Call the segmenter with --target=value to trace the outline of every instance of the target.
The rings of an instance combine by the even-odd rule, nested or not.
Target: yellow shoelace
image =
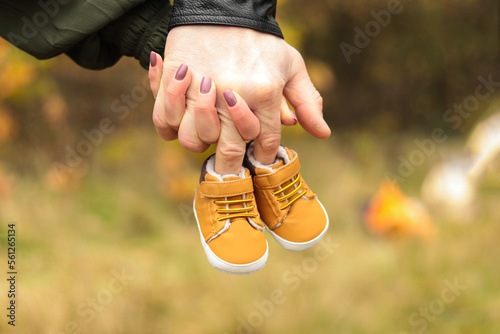
[[[281,197],[278,197],[278,202],[282,202],[291,198],[285,205],[280,208],[280,210],[284,210],[292,204],[297,200],[303,195],[303,192],[299,190],[301,189],[303,184],[301,180],[295,189],[289,193]],[[273,193],[273,195],[277,196],[278,194],[283,193],[288,189],[293,186],[296,185],[299,180],[299,176],[297,175],[296,177],[291,183],[284,187]],[[297,195],[294,197],[292,196]]]
[[[238,218],[242,218],[246,217],[255,218],[258,216],[256,213],[250,213],[249,211],[253,210],[256,206],[252,205],[248,207],[235,208],[231,209],[217,209],[216,212],[220,214],[229,214],[218,218],[217,220],[219,221],[227,219]],[[251,199],[230,200],[214,201],[215,204],[220,205],[243,204],[252,202],[253,198],[249,198]]]

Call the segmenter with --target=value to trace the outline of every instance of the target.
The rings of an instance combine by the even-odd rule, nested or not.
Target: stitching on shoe
[[[214,220],[212,213],[211,207],[213,203],[210,202],[208,206],[209,216],[210,220],[209,220],[212,227],[212,236],[208,239],[207,244],[209,240],[211,240],[216,233],[215,227]]]

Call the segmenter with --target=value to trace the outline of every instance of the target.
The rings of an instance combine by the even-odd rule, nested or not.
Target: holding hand
[[[195,110],[209,101],[200,91],[203,76],[209,76],[211,80],[209,95],[216,94],[214,109],[218,111],[220,122],[220,136],[218,137],[216,169],[238,170],[241,164],[245,149],[245,143],[231,117],[230,108],[223,98],[223,92],[229,89],[240,94],[234,96],[243,109],[251,110],[260,121],[260,131],[255,141],[255,157],[264,164],[273,162],[281,140],[280,111],[283,123],[293,124],[294,120],[283,98],[283,94],[297,112],[298,120],[307,131],[318,138],[324,139],[330,135],[330,131],[322,116],[322,100],[320,95],[311,83],[302,58],[298,52],[278,37],[245,28],[222,26],[181,26],[172,29],[167,37],[165,60],[161,79],[158,78],[158,68],[150,74],[152,83],[159,84],[153,117],[158,132],[165,140],[171,140],[178,136],[180,143],[187,149],[197,152],[204,151],[216,136],[200,135],[195,120]],[[183,83],[177,83],[175,76],[182,63],[190,65],[191,78],[187,72]],[[179,107],[183,98],[185,99],[184,110]],[[205,102],[197,103],[197,98],[201,98]],[[240,120],[251,119],[246,116]],[[179,92],[185,90],[185,96]]]

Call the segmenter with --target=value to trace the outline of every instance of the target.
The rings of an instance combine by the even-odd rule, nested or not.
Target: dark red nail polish
[[[185,77],[187,73],[188,67],[186,64],[181,64],[176,73],[175,78],[177,80],[183,80]]]
[[[223,95],[226,101],[229,106],[229,107],[233,107],[236,105],[237,101],[235,96],[231,90],[225,90],[223,93]]]
[[[200,87],[200,91],[202,94],[206,94],[210,91],[211,85],[211,78],[208,76],[204,76],[202,79]]]
[[[296,115],[292,109],[289,109],[292,117],[295,121],[296,122],[298,122],[297,116]]]
[[[150,65],[151,67],[155,67],[157,63],[156,53],[153,51],[151,51],[150,56]]]

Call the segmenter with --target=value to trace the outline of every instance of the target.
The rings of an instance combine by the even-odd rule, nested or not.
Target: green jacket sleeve
[[[73,0],[44,0],[36,1],[0,0],[0,35],[14,45],[39,59],[46,59],[65,53],[81,66],[91,69],[102,69],[113,65],[123,56],[130,56],[136,58],[144,68],[148,67],[150,50],[163,55],[172,5],[166,0],[115,0],[111,1]]]

